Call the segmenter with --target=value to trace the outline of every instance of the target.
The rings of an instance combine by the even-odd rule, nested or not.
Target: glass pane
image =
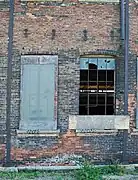
[[[80,105],[79,108],[79,114],[82,115],[87,115],[87,105],[83,106]]]
[[[89,115],[98,115],[97,107],[94,107],[90,106],[89,109]]]
[[[105,105],[105,94],[98,94],[98,105],[101,104]]]
[[[82,69],[87,70],[88,68],[88,59],[86,58],[81,58],[80,61],[80,69],[81,69],[84,70]]]
[[[106,114],[109,115],[113,115],[114,113],[114,109],[113,105],[111,106],[112,105],[106,107]]]
[[[106,70],[106,62],[107,62],[106,58],[98,58],[98,70],[102,69],[105,70]]]
[[[88,70],[80,70],[80,81],[88,81]]]
[[[99,106],[99,105],[95,107],[91,106],[89,108],[89,115],[105,115],[105,106],[101,106],[103,105]]]
[[[106,81],[106,71],[104,70],[99,70],[98,73],[98,81]]]
[[[114,81],[114,70],[107,70],[107,81]]]
[[[107,94],[107,105],[113,105],[114,103],[114,94]]]
[[[114,82],[107,82],[107,90],[114,90]]]
[[[88,88],[88,82],[82,81],[80,83],[80,90],[87,90]]]
[[[100,105],[102,106],[98,105],[97,109],[98,115],[105,115],[105,106]]]
[[[97,82],[89,82],[89,90],[97,90],[98,86],[97,88]]]
[[[89,104],[97,105],[97,94],[89,94]]]
[[[89,57],[89,69],[97,69],[97,59],[92,58],[91,60]]]
[[[111,58],[108,58],[107,61],[107,69],[115,69],[115,60]]]
[[[84,93],[80,93],[80,95],[79,100],[80,104],[86,104],[87,106],[88,98],[88,94]]]
[[[89,81],[97,81],[97,70],[89,70]]]
[[[98,89],[101,90],[106,90],[106,82],[98,82]]]

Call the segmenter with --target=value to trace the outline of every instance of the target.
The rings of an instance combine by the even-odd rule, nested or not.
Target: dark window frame
[[[80,61],[80,94],[79,113],[81,115],[111,115],[115,113],[115,59],[113,58],[104,57],[102,58],[95,57],[93,58],[81,58]],[[103,109],[101,104],[97,101],[97,105],[96,103],[92,105],[89,100],[91,95],[96,95],[96,97],[105,95],[104,96],[105,101],[104,108],[105,108],[104,113],[102,113]],[[87,102],[86,104],[82,104],[81,101],[83,94],[87,95]],[[81,80],[83,76],[83,71],[87,72],[88,74],[87,81],[85,76],[85,81],[81,81]],[[95,107],[99,108],[99,114],[98,111],[94,113],[96,114],[91,114],[90,108],[96,109]],[[93,71],[93,72],[96,71],[96,80],[94,77],[94,81],[90,81],[92,80],[92,74],[89,73]],[[85,113],[81,113],[81,108],[83,112],[83,108],[81,107],[84,107],[85,111]],[[101,72],[101,78],[99,82],[99,75]],[[112,102],[111,104],[107,104],[108,101]],[[110,95],[112,97],[107,97]],[[94,62],[93,66],[91,63],[93,63]],[[105,73],[105,78],[103,78],[104,76]],[[85,84],[83,87],[83,83]],[[87,111],[86,113],[86,109],[87,107]],[[97,60],[97,64],[96,63]],[[91,80],[90,78],[91,76]]]

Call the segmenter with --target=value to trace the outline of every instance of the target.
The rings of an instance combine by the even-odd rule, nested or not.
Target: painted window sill
[[[138,129],[133,129],[133,133],[132,131],[131,135],[138,135]]]
[[[86,2],[84,1],[89,2],[111,2],[109,3],[119,2],[119,0],[78,0],[81,1]],[[58,1],[62,2],[62,0],[21,0],[21,2],[42,2],[53,1],[57,2],[56,1],[60,2]]]
[[[79,0],[79,2],[88,2],[101,3],[119,3],[119,0]]]
[[[32,133],[34,132],[30,133],[32,132],[29,133],[25,130],[17,130],[17,136],[20,137],[47,137],[51,136],[49,137],[53,136],[51,137],[58,136],[59,136],[60,130],[46,131],[39,131],[39,133]]]
[[[76,135],[79,136],[93,136],[94,134],[98,134],[96,135],[100,134],[104,134],[104,135],[108,134],[109,135],[111,133],[116,133],[119,131],[117,130],[85,130],[81,131],[83,130],[79,131],[81,130],[76,130]]]
[[[62,0],[21,0],[21,2],[32,2],[30,3],[37,2],[62,2]]]
[[[3,0],[0,0],[0,11],[4,11],[6,9],[4,8],[9,8],[9,4],[8,0],[7,1]]]

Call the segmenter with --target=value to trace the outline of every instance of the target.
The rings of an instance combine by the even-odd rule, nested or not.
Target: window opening
[[[80,61],[80,99],[79,114],[82,115],[113,115],[114,113],[114,106],[115,92],[114,88],[115,78],[115,60],[112,58],[81,58]]]

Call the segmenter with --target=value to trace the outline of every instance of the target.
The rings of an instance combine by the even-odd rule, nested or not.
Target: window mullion
[[[97,60],[97,85],[96,98],[96,105],[98,105],[98,99],[99,87],[98,80],[99,82],[98,73],[98,57]]]
[[[107,115],[107,68],[108,70],[107,65],[107,58],[106,61],[106,85],[105,83],[106,86],[105,91],[106,89],[105,98],[105,115]]]
[[[88,97],[87,108],[87,113],[89,116],[89,58],[88,60],[88,94],[87,99]]]
[[[107,108],[107,93],[105,93],[105,115],[107,115],[106,108],[107,110],[106,106]]]
[[[114,95],[114,101],[113,100],[114,104],[113,106],[114,110],[114,114],[116,114],[116,109],[115,111],[116,107],[115,109],[116,105],[116,101],[115,100],[116,100],[115,89],[116,85],[115,87],[115,79],[116,81],[115,76],[115,68],[114,70],[114,93],[113,91]]]

